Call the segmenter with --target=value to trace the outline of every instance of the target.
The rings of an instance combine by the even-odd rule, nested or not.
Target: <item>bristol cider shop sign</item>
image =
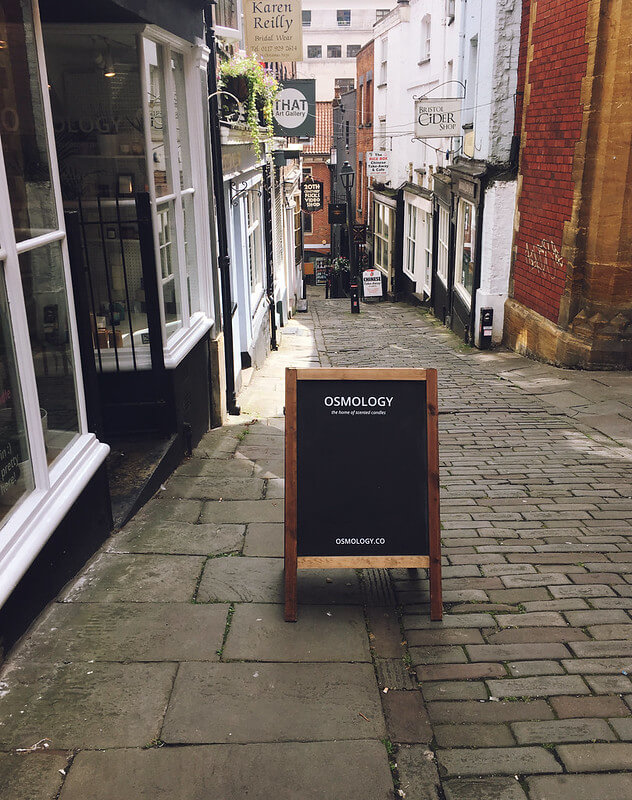
[[[449,99],[423,99],[415,101],[415,122],[414,133],[415,137],[420,139],[445,137],[462,135],[461,122],[461,98],[451,98]]]
[[[437,420],[437,370],[411,369],[286,369],[285,508],[285,620],[297,620],[297,569],[345,568],[425,567],[430,569],[431,619],[441,619],[438,443]]]
[[[323,183],[313,178],[309,178],[303,182],[301,189],[302,205],[302,210],[309,213],[315,212],[321,210],[324,202]]]
[[[301,79],[284,81],[281,90],[275,99],[273,113],[274,131],[276,135],[288,137],[316,137],[316,118],[315,79]]]
[[[285,62],[302,60],[302,0],[290,0],[290,2],[264,2],[260,0],[244,0],[243,6],[244,26],[246,50],[250,53],[255,53],[262,61],[271,62],[277,61]]]

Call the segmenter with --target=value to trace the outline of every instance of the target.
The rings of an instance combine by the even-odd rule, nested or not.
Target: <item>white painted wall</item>
[[[448,23],[445,0],[411,0],[410,5],[399,6],[375,26],[374,83],[374,124],[375,149],[385,148],[390,154],[391,167],[389,177],[391,186],[395,188],[409,180],[432,189],[431,173],[438,167],[450,164],[445,152],[457,147],[457,140],[446,138],[423,141],[413,140],[414,126],[414,98],[426,95],[437,98],[458,96],[460,92],[457,84],[441,85],[456,76],[456,52],[458,48],[458,20]],[[384,40],[388,40],[388,62],[386,86],[380,78]],[[428,16],[431,24],[430,58],[427,57],[423,24]],[[420,178],[414,169],[424,169],[424,175]]]
[[[481,284],[476,295],[476,310],[475,345],[479,344],[478,322],[481,308],[490,307],[494,309],[492,340],[495,345],[502,342],[504,313],[504,304],[508,294],[513,226],[517,185],[515,181],[497,182],[490,185],[485,193],[481,247]]]

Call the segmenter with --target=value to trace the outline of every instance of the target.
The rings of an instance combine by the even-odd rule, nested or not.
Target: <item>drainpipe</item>
[[[264,226],[264,233],[266,268],[266,292],[269,305],[271,337],[270,344],[273,351],[278,349],[274,281],[274,256],[272,222],[272,169],[269,163],[266,163],[263,168]]]
[[[230,274],[230,258],[228,252],[227,220],[224,193],[224,180],[222,162],[218,96],[217,91],[217,65],[215,32],[213,26],[212,9],[215,2],[210,2],[205,9],[206,44],[210,51],[208,75],[209,116],[213,182],[216,206],[218,242],[218,262],[220,277],[222,301],[222,323],[224,338],[227,412],[232,415],[240,415],[240,409],[236,402],[232,316],[233,307]]]

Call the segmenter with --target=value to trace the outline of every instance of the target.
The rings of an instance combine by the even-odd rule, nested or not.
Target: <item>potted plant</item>
[[[273,133],[272,128],[274,99],[280,90],[280,86],[274,77],[265,71],[263,64],[254,55],[249,57],[238,56],[223,63],[220,67],[221,88],[232,94],[241,102],[245,103],[246,109],[246,123],[249,129],[257,158],[261,158],[261,144],[262,138],[271,137]],[[262,128],[266,129],[262,136]]]
[[[341,256],[332,259],[331,266],[332,270],[331,297],[345,297],[349,290],[350,266],[348,258]]]

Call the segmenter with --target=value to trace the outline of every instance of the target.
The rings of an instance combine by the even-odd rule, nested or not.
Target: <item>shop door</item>
[[[121,435],[168,434],[173,428],[173,406],[170,402],[164,361],[158,280],[154,241],[154,233],[149,194],[145,192],[130,198],[97,198],[90,202],[77,201],[74,209],[66,212],[70,257],[89,418],[93,428],[101,428],[105,440]]]

